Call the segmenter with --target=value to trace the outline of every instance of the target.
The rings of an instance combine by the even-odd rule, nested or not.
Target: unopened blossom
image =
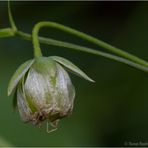
[[[69,61],[63,58],[55,56],[51,57],[40,57],[26,62],[19,67],[11,79],[8,89],[8,95],[10,95],[14,90],[16,95],[14,98],[14,105],[18,107],[18,110],[20,114],[21,119],[25,122],[30,122],[34,124],[38,124],[47,119],[53,126],[57,126],[57,122],[62,118],[68,116],[72,113],[75,95],[75,90],[70,78],[68,74],[65,70],[64,67],[72,71],[78,75],[90,81],[93,81],[77,67]]]

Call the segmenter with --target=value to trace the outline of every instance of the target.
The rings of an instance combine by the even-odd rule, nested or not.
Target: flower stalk
[[[11,27],[14,32],[17,31],[17,28],[14,20],[12,16],[10,4],[10,0],[8,0],[8,12],[9,20]]]
[[[95,38],[91,36],[71,28],[54,22],[40,22],[35,25],[33,33],[33,36],[37,36],[35,37],[33,37],[34,47],[34,53],[35,57],[38,57],[42,55],[39,44],[39,42],[45,44],[55,46],[62,47],[70,49],[84,52],[100,56],[116,61],[120,62],[135,68],[143,71],[148,72],[148,62],[134,55],[124,51],[105,42]],[[51,38],[37,37],[38,36],[38,32],[40,28],[45,27],[45,26],[48,27],[54,28],[71,34],[74,35],[99,46],[115,54],[113,54],[106,52],[98,51],[91,48],[86,47],[65,42],[52,39]],[[5,28],[0,30],[0,36],[1,38],[6,37],[14,37],[16,36],[23,39],[27,40],[32,41],[32,36],[29,34],[21,31],[17,29],[16,25],[12,16],[10,5],[10,1],[8,1],[8,10],[9,20],[11,27],[12,28]]]
[[[40,22],[35,25],[33,32],[33,36],[30,35],[30,34],[18,30],[13,19],[11,12],[10,6],[10,2],[8,2],[8,8],[9,20],[11,25],[11,29],[9,30],[7,30],[7,32],[5,36],[3,36],[3,30],[1,35],[1,29],[0,32],[0,37],[12,37],[16,36],[23,39],[27,40],[32,41],[32,37],[33,37],[34,49],[34,53],[35,57],[39,57],[42,56],[41,50],[40,49],[39,42],[45,44],[55,46],[62,47],[70,49],[84,52],[92,54],[99,56],[102,56],[109,59],[120,62],[135,68],[143,71],[148,72],[148,62],[134,55],[124,51],[105,42],[95,38],[91,36],[71,28],[54,22]],[[81,38],[82,39],[83,39],[99,46],[115,54],[114,56],[113,54],[106,52],[98,51],[91,48],[86,47],[65,42],[49,38],[39,37],[38,34],[40,28],[45,27],[45,26],[48,27],[54,28],[71,34]]]

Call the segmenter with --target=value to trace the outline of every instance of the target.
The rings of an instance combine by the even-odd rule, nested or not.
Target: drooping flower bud
[[[75,90],[73,85],[68,74],[62,66],[62,65],[80,76],[90,81],[93,81],[84,73],[77,67],[69,61],[63,58],[55,56],[50,57],[40,57],[33,60],[30,60],[21,65],[17,70],[11,79],[9,84],[8,91],[8,95],[10,95],[14,89],[16,96],[14,99],[14,105],[17,105],[21,118],[25,122],[31,122],[34,124],[38,124],[47,119],[52,125],[56,126],[57,122],[62,118],[68,116],[72,113],[75,94]]]

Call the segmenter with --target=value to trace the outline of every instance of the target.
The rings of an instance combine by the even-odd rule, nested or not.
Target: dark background
[[[78,146],[130,146],[130,143],[148,143],[148,94],[147,90],[148,86],[148,74],[122,64],[100,57],[81,52],[73,51],[68,49],[60,48],[44,45],[42,45],[42,50],[45,56],[54,55],[62,56],[70,60],[78,66],[97,82],[94,84],[90,83],[71,74],[72,80],[76,89],[76,94],[74,110],[72,116],[61,121],[57,131],[50,134],[46,133],[46,126],[44,123],[42,130],[30,124],[25,124],[20,121],[19,114],[13,112],[12,105],[12,97],[7,97],[7,87],[9,80],[13,73],[20,64],[33,57],[33,48],[31,42],[26,41],[18,38],[8,38],[4,39],[0,39],[0,125],[0,145],[5,146]],[[96,37],[122,49],[148,60],[148,2],[12,2],[12,9],[14,18],[19,29],[31,33],[34,24],[40,21],[54,21],[74,28]],[[43,29],[40,33],[41,35],[54,38],[81,44],[89,47],[93,47],[97,50],[103,50],[84,41],[53,29]],[[9,27],[7,9],[7,2],[0,2],[0,28]]]

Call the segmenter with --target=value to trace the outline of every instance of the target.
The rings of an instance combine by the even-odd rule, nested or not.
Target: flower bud
[[[90,81],[93,81],[84,73],[77,67],[69,61],[63,58],[55,56],[51,56],[53,57],[42,57],[27,61],[19,67],[13,76],[9,84],[8,90],[8,94],[9,96],[14,89],[17,95],[14,99],[14,104],[17,105],[21,118],[24,122],[31,122],[34,124],[38,124],[45,120],[47,120],[54,125],[62,118],[68,116],[72,113],[75,94],[75,90],[73,85],[68,74],[62,66],[62,65],[75,73],[80,76]]]

